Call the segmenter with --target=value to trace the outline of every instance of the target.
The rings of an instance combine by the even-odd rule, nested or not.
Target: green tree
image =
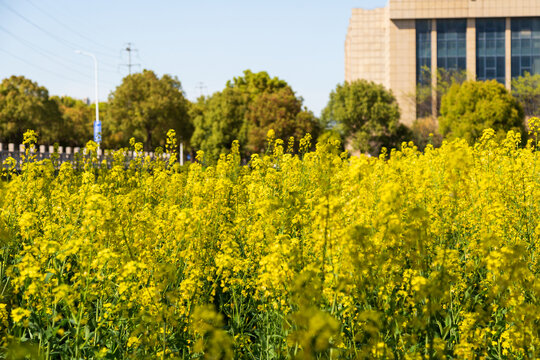
[[[538,116],[540,115],[540,74],[531,75],[528,71],[524,75],[517,78],[512,79],[512,93],[521,104],[522,104],[525,116],[529,117]]]
[[[421,69],[423,82],[416,85],[416,92],[407,96],[416,103],[417,117],[420,119],[432,116],[432,102],[433,90],[431,80],[431,70],[425,66]],[[437,83],[435,93],[437,100],[435,112],[438,114],[440,110],[441,100],[453,84],[461,84],[466,80],[467,74],[465,70],[460,71],[452,70],[447,70],[440,68],[436,71]]]
[[[302,99],[297,97],[289,86],[273,92],[264,92],[250,103],[246,115],[248,133],[247,150],[252,153],[260,153],[265,149],[267,141],[267,134],[270,129],[274,130],[277,138],[283,139],[285,142],[291,136],[297,139],[301,139],[306,133],[310,133],[315,139],[318,133],[318,124],[313,113],[302,107]]]
[[[400,112],[397,102],[393,94],[382,86],[365,80],[358,80],[348,83],[338,84],[335,90],[331,92],[329,101],[322,114],[322,122],[327,127],[334,127],[340,132],[347,143],[355,150],[377,154],[383,146],[390,148],[398,146],[400,142],[408,137],[409,133],[406,127],[399,123]]]
[[[450,88],[456,84],[459,85],[463,83],[467,80],[467,73],[465,69],[460,71],[456,70],[448,70],[441,68],[437,68],[437,86],[436,90],[437,100],[437,114],[440,114],[440,111],[442,102],[442,98],[449,92]]]
[[[279,138],[285,139],[291,136],[301,137],[307,132],[313,132],[317,130],[317,122],[312,113],[302,107],[303,100],[295,95],[290,86],[284,81],[276,77],[271,77],[265,72],[254,73],[247,69],[243,75],[227,82],[224,90],[206,98],[199,98],[196,104],[192,105],[191,114],[195,129],[191,141],[193,146],[204,151],[208,160],[213,161],[223,152],[228,150],[233,140],[238,140],[245,148],[242,154],[261,152],[266,144],[266,135],[269,129],[273,129]]]
[[[51,99],[47,89],[28,79],[23,76],[12,76],[3,80],[0,84],[0,141],[7,142],[21,143],[23,139],[23,133],[28,129],[36,130],[40,136],[40,142],[51,144],[58,141],[64,137],[64,128],[61,114],[56,102]]]
[[[244,76],[234,77],[232,81],[231,80],[227,81],[226,88],[236,89],[248,100],[254,100],[259,95],[264,92],[275,92],[281,89],[289,87],[289,86],[285,81],[275,77],[271,78],[266,71],[255,73],[248,69],[243,72]]]
[[[165,144],[167,129],[175,129],[180,141],[188,142],[192,133],[192,126],[188,115],[189,103],[185,98],[182,90],[180,81],[176,78],[166,74],[160,78],[152,71],[143,69],[143,72],[130,75],[125,77],[122,82],[109,97],[109,103],[106,115],[107,121],[103,121],[104,133],[108,133],[110,146],[127,146],[130,138],[133,137],[144,142],[145,148],[149,150]]]
[[[220,154],[229,150],[233,141],[237,140],[242,144],[247,143],[247,129],[244,123],[244,116],[247,107],[246,102],[242,95],[242,93],[231,88],[227,87],[221,92],[217,92],[209,97],[200,97],[196,103],[192,106],[190,114],[193,120],[194,130],[191,140],[192,148],[203,150],[208,161],[214,161]]]
[[[59,142],[68,146],[83,146],[89,140],[93,139],[93,123],[95,116],[95,105],[89,106],[81,100],[79,100],[66,96],[59,97],[54,95],[52,98],[57,104],[62,116],[64,127],[63,135]]]
[[[416,84],[416,92],[409,96],[410,101],[416,102],[416,118],[411,127],[414,144],[422,151],[429,144],[437,147],[442,144],[442,136],[438,131],[438,127],[437,116],[433,116],[440,113],[441,99],[449,90],[453,84],[461,84],[466,80],[467,74],[465,70],[460,71],[454,70],[437,69],[436,75],[437,79],[437,85],[434,92],[431,81],[431,69],[425,65],[422,69],[422,82]],[[433,94],[436,98],[435,109],[433,109]]]
[[[462,84],[453,84],[447,94],[443,97],[441,107],[441,115],[439,119],[439,131],[446,138],[464,138],[471,144],[482,135],[483,130],[489,128],[494,130],[502,137],[507,130],[515,130],[524,134],[523,115],[523,110],[521,105],[506,89],[503,85],[494,80],[484,82],[466,81]]]

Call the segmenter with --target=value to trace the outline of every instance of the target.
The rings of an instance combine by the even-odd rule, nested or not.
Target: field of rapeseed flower
[[[0,185],[0,340],[3,357],[66,358],[349,359],[418,359],[537,358],[540,354],[540,162],[537,139],[540,122],[531,121],[532,139],[526,146],[519,146],[519,136],[511,132],[500,142],[489,129],[474,146],[458,140],[419,152],[411,143],[376,158],[346,156],[336,143],[320,143],[310,152],[309,135],[300,141],[300,153],[292,155],[293,140],[287,145],[270,137],[267,155],[253,156],[247,165],[241,165],[238,144],[213,167],[196,162],[182,169],[174,160],[174,134],[169,133],[168,161],[137,158],[126,167],[123,150],[116,153],[111,167],[95,160],[96,144],[88,143],[86,156],[76,165],[34,161],[29,151],[20,172],[5,162]],[[36,137],[27,132],[26,143],[30,148]],[[132,143],[133,150],[141,150],[143,145]]]

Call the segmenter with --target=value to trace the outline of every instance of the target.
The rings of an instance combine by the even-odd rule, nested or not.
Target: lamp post
[[[96,114],[96,119],[94,123],[94,141],[99,145],[101,142],[101,123],[99,119],[99,111],[98,88],[98,65],[97,60],[94,54],[79,50],[77,50],[74,52],[84,55],[89,56],[93,59],[94,63],[95,81],[95,92]]]

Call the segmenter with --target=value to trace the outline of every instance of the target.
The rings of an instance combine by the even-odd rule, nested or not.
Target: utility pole
[[[134,66],[140,66],[140,64],[132,64],[131,52],[138,52],[138,50],[133,48],[132,43],[128,42],[125,47],[122,51],[126,51],[128,54],[128,63],[126,64],[121,64],[121,66],[127,66],[128,68],[129,75],[131,75],[131,68]]]
[[[195,88],[199,90],[199,96],[203,96],[204,93],[207,88],[203,82],[199,82]]]
[[[94,54],[79,50],[75,50],[76,53],[88,56],[92,58],[94,63],[95,83],[95,104],[96,102],[95,114],[96,118],[94,124],[94,140],[99,146],[101,142],[101,122],[99,118],[99,109],[98,86],[98,64],[97,59]]]

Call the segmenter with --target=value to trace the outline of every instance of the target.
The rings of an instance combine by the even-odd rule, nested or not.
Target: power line
[[[73,50],[73,49],[77,48],[77,45],[67,40],[61,38],[50,32],[39,25],[30,20],[9,6],[3,2],[0,2],[0,4],[7,8],[10,11],[23,20],[36,28],[49,36],[63,44],[69,48]]]
[[[199,90],[199,96],[203,96],[204,95],[204,91],[207,89],[206,85],[202,82],[198,82],[196,87],[194,88]]]
[[[36,5],[31,1],[27,0],[27,2],[39,11],[41,12],[60,25],[82,38],[86,40],[91,42],[96,45],[99,46],[108,51],[114,51],[113,49],[96,41],[89,37],[88,37],[74,29],[62,22],[52,15],[40,7]]]
[[[22,15],[4,3],[0,2],[1,5],[3,5],[15,14],[25,21],[29,23],[40,30],[44,32],[51,37],[62,43],[65,46],[73,50],[79,47],[72,43],[66,40],[64,40],[47,31],[37,24],[26,18]],[[27,43],[31,43],[27,40],[21,40],[21,38],[4,28],[3,29],[4,31],[14,37],[21,42],[26,41]],[[115,68],[116,66],[104,61],[100,61],[100,65],[104,65],[110,67]],[[102,69],[104,71],[113,73],[117,73],[117,71]],[[51,52],[42,49],[42,51],[49,53]],[[37,47],[36,45],[32,44],[31,46]],[[113,56],[107,55],[111,57]]]
[[[138,52],[138,50],[133,48],[131,43],[127,43],[125,48],[121,51],[126,51],[128,54],[128,63],[126,64],[120,64],[120,66],[127,66],[129,75],[131,75],[131,68],[134,66],[139,66],[140,68],[140,64],[132,64],[131,59],[131,52],[139,53]]]
[[[72,42],[62,38],[47,30],[38,24],[27,18],[18,12],[8,5],[3,2],[0,2],[0,5],[2,5],[14,14],[23,20],[36,28],[50,37],[61,43],[65,46],[72,50],[75,50],[81,46]],[[114,56],[101,52],[94,51],[94,52],[108,57],[115,58]]]
[[[0,25],[0,30],[6,33],[11,36],[25,46],[58,63],[65,69],[75,72],[88,78],[90,78],[90,75],[82,72],[69,66],[59,58],[51,52],[38,46],[27,40],[22,38],[6,29]],[[79,66],[81,64],[76,64]]]
[[[42,48],[35,44],[11,32],[0,25],[0,30],[6,33],[11,36],[25,46],[47,58],[55,62],[59,65],[62,66],[63,70],[67,70],[78,74],[85,77],[85,78],[90,79],[91,75],[66,64],[69,62],[77,66],[81,66],[81,63],[76,63],[72,61],[68,61],[57,56],[52,52]],[[102,82],[102,83],[111,86],[115,86],[111,83],[107,82]],[[113,72],[109,70],[102,69],[101,71]]]
[[[27,64],[40,70],[44,71],[53,75],[64,79],[67,80],[78,83],[85,83],[85,81],[77,80],[55,72],[40,66],[32,63],[23,58],[8,51],[4,49],[0,48],[0,51],[13,57]]]

